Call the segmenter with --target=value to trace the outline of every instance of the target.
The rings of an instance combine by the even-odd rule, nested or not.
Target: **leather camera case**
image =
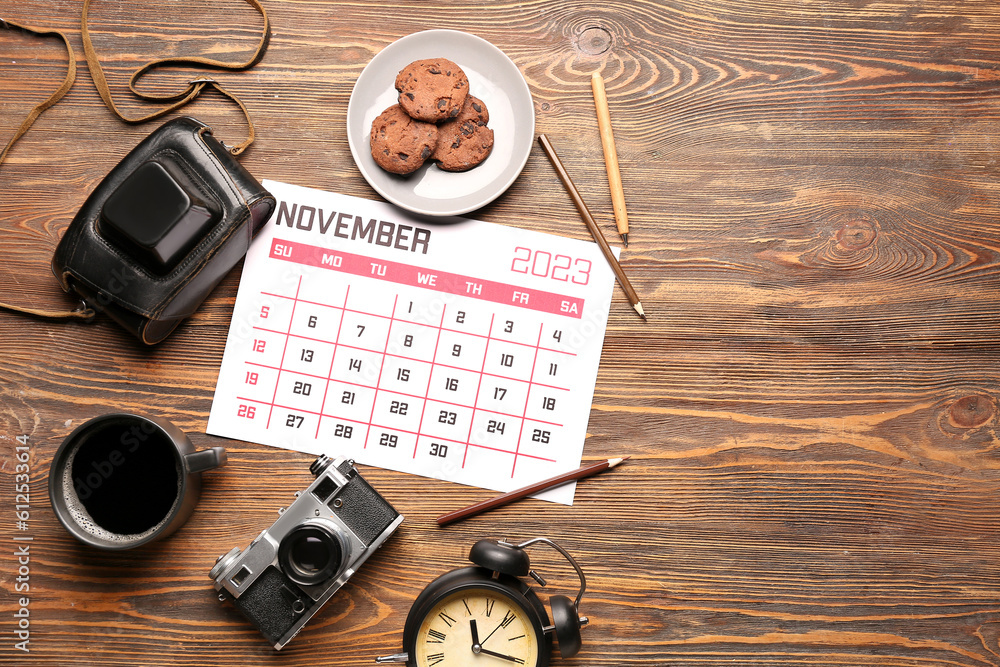
[[[87,199],[56,248],[51,268],[66,292],[75,292],[96,310],[103,311],[146,344],[155,344],[167,337],[182,320],[193,314],[210,292],[247,252],[252,239],[274,212],[275,199],[211,133],[210,127],[193,118],[183,117],[168,122],[148,136],[113,169]]]

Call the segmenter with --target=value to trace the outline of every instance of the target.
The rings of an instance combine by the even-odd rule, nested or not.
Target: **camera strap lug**
[[[86,302],[81,300],[80,304],[76,309],[63,311],[57,310],[37,309],[18,306],[6,303],[0,302],[0,309],[33,316],[46,319],[77,319],[85,321],[89,321],[93,319],[96,313]]]

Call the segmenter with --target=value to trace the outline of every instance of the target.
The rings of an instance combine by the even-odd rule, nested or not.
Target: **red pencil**
[[[610,459],[589,465],[528,486],[469,506],[437,517],[438,525],[443,526],[448,524],[506,504],[515,500],[580,479],[595,475],[618,465],[630,457]]]

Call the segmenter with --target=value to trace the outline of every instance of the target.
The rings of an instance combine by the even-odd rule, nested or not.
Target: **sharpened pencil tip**
[[[629,234],[625,233],[620,235],[622,236],[621,237],[623,242],[623,246],[627,248],[628,246],[628,235]]]
[[[636,302],[633,306],[637,313],[644,319],[647,319],[643,308],[641,302]]]
[[[608,468],[612,468],[622,463],[630,458],[630,456],[627,456],[608,460]]]

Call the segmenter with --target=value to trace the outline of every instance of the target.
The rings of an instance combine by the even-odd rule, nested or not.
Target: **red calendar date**
[[[512,272],[548,278],[558,281],[584,285],[589,284],[592,261],[582,258],[575,258],[562,254],[555,254],[541,250],[533,250],[529,248],[519,246],[515,247],[511,267]]]

